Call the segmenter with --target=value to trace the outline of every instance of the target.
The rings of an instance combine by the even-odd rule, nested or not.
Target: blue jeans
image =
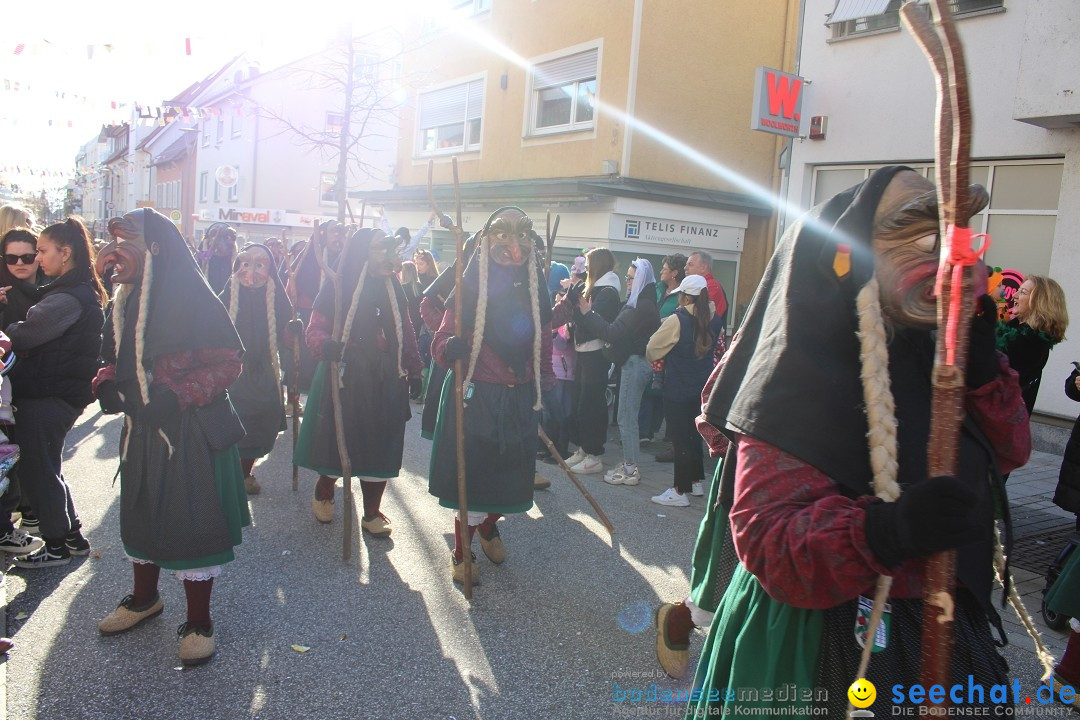
[[[621,378],[618,414],[617,418],[623,447],[624,463],[637,466],[640,457],[638,416],[644,391],[651,379],[652,372],[650,364],[640,355],[631,355],[621,369]]]

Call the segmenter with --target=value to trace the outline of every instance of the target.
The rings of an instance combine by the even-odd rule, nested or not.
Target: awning
[[[890,0],[838,0],[835,8],[827,20],[826,25],[830,25],[854,19],[876,16],[884,14],[890,4]]]

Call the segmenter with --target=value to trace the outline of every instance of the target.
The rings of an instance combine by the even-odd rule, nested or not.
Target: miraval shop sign
[[[295,213],[277,209],[225,208],[215,208],[201,209],[198,216],[199,220],[207,222],[222,222],[240,224],[268,225],[302,227],[313,227],[315,220],[323,221],[333,219],[313,214]]]
[[[759,67],[756,72],[751,129],[758,130],[789,137],[799,137],[803,91],[806,82],[801,77],[765,67]]]
[[[738,252],[742,250],[744,228],[696,223],[683,221],[615,214],[611,214],[609,238],[676,247],[691,251],[695,249],[733,251]]]

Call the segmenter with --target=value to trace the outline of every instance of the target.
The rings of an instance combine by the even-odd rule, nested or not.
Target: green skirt
[[[751,573],[739,564],[718,606],[699,661],[686,718],[744,714],[748,708],[797,708],[810,706],[811,702],[796,698],[781,697],[780,691],[768,699],[759,691],[756,698],[744,692],[757,689],[813,688],[817,681],[817,667],[824,617],[824,611],[797,608],[772,599]]]
[[[1065,566],[1046,594],[1044,600],[1046,606],[1060,614],[1076,618],[1080,617],[1080,551],[1073,550]]]
[[[213,453],[214,477],[218,498],[229,534],[234,546],[242,543],[242,528],[250,525],[251,520],[239,455],[236,447],[232,446],[222,451]],[[232,549],[213,555],[177,561],[168,561],[156,560],[125,544],[124,549],[128,556],[135,559],[153,562],[160,567],[169,570],[182,570],[218,566],[236,559]]]
[[[718,583],[727,581],[722,569],[725,552],[733,554],[727,509],[719,504],[723,458],[717,465],[710,488],[705,513],[700,524],[692,559],[690,583],[690,599],[697,607],[708,612],[715,612],[721,594],[716,592]]]

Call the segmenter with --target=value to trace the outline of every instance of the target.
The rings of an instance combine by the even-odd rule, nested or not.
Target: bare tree
[[[301,113],[292,112],[297,108],[258,105],[259,114],[277,124],[281,129],[272,135],[290,134],[298,144],[318,153],[323,160],[337,159],[337,170],[334,191],[338,220],[345,223],[346,214],[353,215],[346,198],[349,175],[380,179],[387,169],[371,162],[373,153],[396,147],[398,111],[405,95],[400,91],[402,59],[406,44],[401,35],[388,30],[359,37],[352,37],[351,26],[347,25],[334,43],[322,52],[295,62],[283,71],[303,89],[324,93],[330,103],[326,110],[340,117],[340,126],[325,125],[317,127],[296,119]]]

